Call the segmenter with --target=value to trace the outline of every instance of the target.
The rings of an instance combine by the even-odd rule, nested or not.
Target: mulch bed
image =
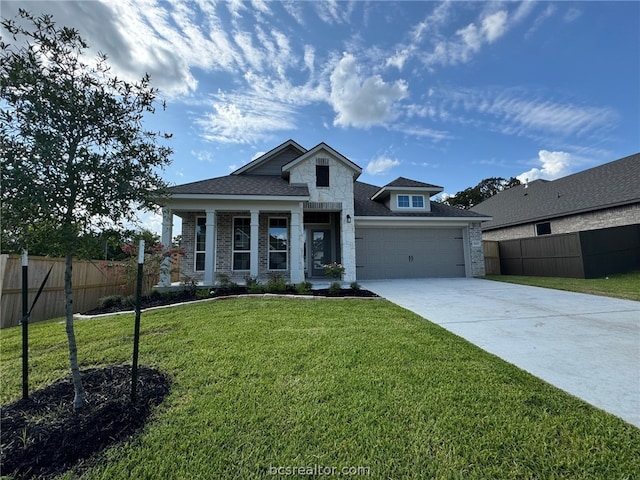
[[[168,295],[155,295],[142,297],[141,302],[141,309],[200,300],[204,298],[198,297],[192,291],[186,290],[174,292]],[[309,295],[325,297],[378,297],[378,295],[366,289],[360,289],[344,288],[337,292],[332,292],[328,288],[312,290],[304,295]],[[83,315],[95,315],[112,313],[116,313],[122,311],[130,311],[134,309],[134,305],[112,305],[104,308],[96,308],[83,313]],[[245,295],[249,293],[247,288],[242,286],[231,288],[217,288],[213,290],[210,298],[237,295]],[[299,295],[295,288],[291,287],[284,293],[288,295]]]
[[[2,434],[0,460],[2,475],[10,475],[18,479],[48,479],[65,472],[111,445],[131,437],[143,427],[154,407],[160,404],[169,393],[170,383],[168,376],[154,369],[143,367],[138,368],[137,401],[133,405],[130,399],[131,385],[131,366],[111,366],[104,368],[88,369],[81,372],[85,395],[85,406],[77,412],[73,409],[74,388],[70,376],[32,393],[27,400],[22,399],[1,407]]]

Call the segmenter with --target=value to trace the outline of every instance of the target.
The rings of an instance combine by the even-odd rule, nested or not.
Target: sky
[[[168,106],[146,119],[146,128],[172,133],[173,162],[162,175],[172,185],[223,176],[291,138],[308,150],[323,141],[363,168],[359,181],[381,186],[400,176],[441,186],[451,195],[490,177],[550,180],[606,163],[640,151],[640,2],[511,2],[266,1],[158,0],[24,1],[3,0],[0,14],[11,19],[20,6],[34,13],[51,13],[57,24],[77,28],[90,46],[90,53],[105,52],[115,75],[133,81],[148,73]],[[143,226],[160,231],[160,215],[143,215]]]

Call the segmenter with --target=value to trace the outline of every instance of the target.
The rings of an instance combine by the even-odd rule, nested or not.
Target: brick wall
[[[623,206],[563,217],[553,219],[549,220],[552,234],[567,233],[636,224],[640,223],[640,203]],[[498,241],[536,236],[535,227],[535,223],[530,223],[497,230],[487,231],[483,233],[484,240],[494,240]]]

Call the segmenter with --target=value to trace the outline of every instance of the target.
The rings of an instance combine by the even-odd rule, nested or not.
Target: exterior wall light
[[[346,221],[347,223],[351,223],[352,219],[350,214],[347,214],[346,217]]]

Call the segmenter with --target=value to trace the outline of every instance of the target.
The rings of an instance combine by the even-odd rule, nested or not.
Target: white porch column
[[[214,285],[215,258],[215,238],[216,216],[215,210],[206,210],[205,231],[205,259],[204,282],[205,285]]]
[[[250,276],[254,279],[258,277],[259,271],[259,258],[258,254],[259,246],[259,210],[252,210],[249,212],[251,213],[250,226]]]
[[[173,214],[171,209],[167,207],[163,207],[162,212],[162,231],[161,242],[165,250],[171,249],[172,244],[173,220]],[[160,272],[159,285],[163,287],[167,287],[171,286],[171,257],[165,257],[162,262],[162,266]]]
[[[290,232],[290,269],[291,283],[296,284],[300,283],[304,281],[304,271],[302,245],[303,227],[303,223],[301,220],[302,210],[301,206],[296,210],[291,210]]]

